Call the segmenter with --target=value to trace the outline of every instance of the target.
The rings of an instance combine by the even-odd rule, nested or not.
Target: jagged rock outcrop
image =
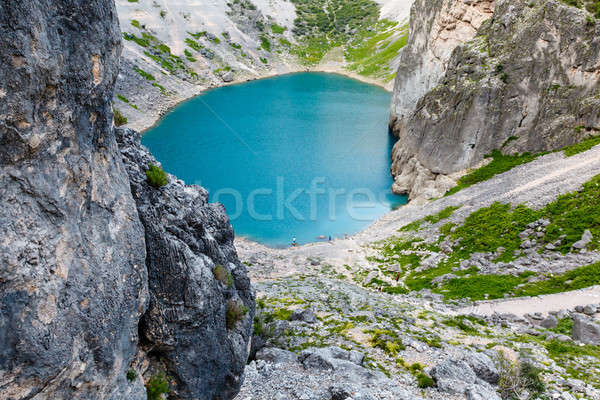
[[[409,33],[407,45],[402,51],[393,94],[390,119],[390,128],[396,133],[404,130],[420,99],[429,91],[438,85],[446,70],[453,51],[457,46],[473,38],[483,22],[492,16],[495,5],[495,0],[438,0],[434,1],[418,0],[412,6]],[[401,141],[394,147],[392,171],[395,180],[393,191],[401,194],[410,193],[410,200],[438,197],[454,185],[454,181],[446,176],[438,176],[422,165],[418,158],[411,152],[406,151]]]
[[[199,186],[188,186],[171,175],[167,185],[158,190],[147,183],[145,172],[150,164],[159,164],[145,147],[141,147],[139,134],[133,130],[118,129],[117,138],[131,183],[131,188],[145,232],[150,302],[140,328],[144,350],[150,353],[151,362],[164,364],[170,377],[174,378],[177,384],[174,390],[181,399],[231,399],[239,389],[248,352],[254,312],[254,297],[244,265],[239,262],[233,242],[234,235],[223,205],[208,203],[208,192]],[[248,310],[230,331],[226,326],[227,301],[233,301]],[[223,269],[223,278],[217,280],[212,272],[216,268]]]
[[[390,125],[398,129],[413,112],[419,99],[438,84],[440,79],[444,74],[453,51],[457,46],[473,38],[483,22],[493,15],[495,0],[416,0],[411,9],[409,32],[406,47],[402,50],[393,95]]]
[[[127,373],[131,368],[147,378],[158,369],[166,369],[175,399],[227,399],[237,394],[246,358],[255,302],[248,277],[233,248],[233,232],[222,206],[208,205],[206,192],[200,187],[188,187],[173,177],[165,188],[153,189],[144,181],[147,163],[156,161],[139,144],[139,135],[119,136],[123,153],[119,152],[113,128],[111,104],[121,48],[119,27],[112,0],[77,2],[66,0],[0,1],[0,236],[0,399],[146,399],[144,380]],[[246,312],[227,330],[226,317],[228,300]],[[212,267],[220,263],[225,281],[213,277]]]
[[[400,138],[394,149],[392,172],[395,177],[394,191],[410,193],[411,198],[440,196],[452,182],[446,176],[478,165],[491,150],[500,149],[505,153],[549,151],[570,145],[600,130],[600,100],[599,96],[600,62],[600,24],[586,11],[571,7],[554,0],[543,1],[504,0],[497,1],[493,17],[479,28],[477,36],[454,49],[446,70],[436,86],[424,95],[409,112],[392,110],[392,128]],[[406,91],[400,82],[410,76],[401,70],[397,77],[398,81],[395,99],[404,98]]]
[[[112,1],[79,2],[48,0],[0,1],[0,238],[0,397],[7,399],[45,398],[52,399],[145,399],[145,391],[140,381],[129,385],[125,374],[136,351],[138,322],[145,308],[147,292],[143,228],[140,222],[112,131],[111,101],[121,45],[119,29]]]

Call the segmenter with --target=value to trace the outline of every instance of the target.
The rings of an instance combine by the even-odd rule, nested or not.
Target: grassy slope
[[[387,276],[396,276],[396,272],[389,271],[388,266],[399,264],[403,269],[402,278],[395,287],[384,281],[373,282],[377,285],[384,286],[388,293],[404,293],[410,290],[430,289],[452,299],[468,297],[472,299],[501,298],[505,295],[518,296],[547,294],[583,288],[600,283],[600,264],[587,265],[558,276],[540,276],[537,281],[529,282],[533,272],[526,272],[520,275],[480,275],[475,267],[464,270],[454,270],[463,260],[467,260],[475,253],[496,253],[496,262],[509,262],[522,256],[521,245],[524,240],[518,234],[525,230],[528,224],[543,218],[550,222],[542,238],[538,242],[555,244],[555,251],[565,254],[573,251],[572,245],[580,239],[585,230],[590,230],[594,238],[586,249],[595,251],[600,248],[600,176],[596,176],[579,191],[563,195],[540,210],[534,210],[522,205],[513,208],[507,204],[495,203],[488,207],[477,210],[468,216],[461,225],[450,223],[441,226],[438,244],[447,239],[454,244],[451,251],[436,267],[420,271],[418,267],[425,251],[442,253],[437,244],[426,244],[418,236],[418,232],[424,222],[435,224],[452,215],[456,208],[452,207],[403,227],[400,231],[403,235],[384,242],[379,248],[380,256],[371,260],[380,264],[380,268]],[[432,282],[436,277],[451,273],[457,276],[439,285]]]

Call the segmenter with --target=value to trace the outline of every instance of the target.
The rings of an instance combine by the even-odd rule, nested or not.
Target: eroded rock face
[[[167,185],[158,189],[147,184],[145,172],[150,164],[159,164],[145,147],[141,147],[139,134],[131,130],[117,130],[117,137],[131,183],[131,188],[145,231],[150,299],[148,310],[143,318],[140,330],[143,335],[143,349],[149,353],[152,362],[163,364],[169,376],[177,381],[175,391],[181,399],[230,399],[238,392],[248,354],[248,343],[251,335],[254,312],[254,297],[244,265],[239,261],[233,243],[234,235],[223,205],[208,204],[208,192],[199,186],[188,186],[171,175]],[[234,302],[247,309],[241,320],[228,330],[226,322],[227,302]],[[214,268],[225,270],[222,280],[215,279]]]
[[[392,172],[396,178],[395,191],[409,193],[412,197],[433,197],[443,194],[442,190],[426,192],[440,178],[477,165],[493,150],[500,149],[505,153],[546,151],[553,150],[572,144],[600,131],[599,98],[600,24],[591,22],[589,13],[553,0],[540,2],[500,0],[496,2],[493,18],[481,25],[475,37],[454,49],[446,70],[435,86],[424,95],[411,111],[410,105],[393,113],[392,127],[400,139],[394,148]],[[406,97],[407,91],[400,82],[408,75],[399,73],[395,99]]]
[[[112,0],[77,2],[68,0],[0,1],[0,286],[0,399],[24,399],[141,400],[147,398],[142,376],[147,379],[155,370],[164,369],[170,378],[172,396],[181,399],[233,399],[241,384],[254,312],[254,297],[246,271],[238,260],[233,244],[233,231],[222,206],[209,205],[204,188],[187,186],[172,176],[168,185],[158,190],[146,184],[145,170],[156,161],[140,144],[138,133],[119,131],[120,150],[113,129],[111,102],[121,48],[119,29]],[[240,317],[226,325],[227,303],[237,305]],[[137,379],[126,380],[129,368],[138,371]],[[212,270],[220,264],[219,280]]]
[[[141,382],[127,383],[126,374],[136,349],[139,318],[144,311],[147,297],[144,234],[112,131],[111,100],[121,46],[119,29],[112,1],[77,2],[62,0],[0,1],[0,263],[0,397],[4,399],[46,398],[51,399],[145,399],[145,390]]]
[[[411,9],[409,33],[406,47],[402,51],[393,95],[390,124],[397,129],[414,112],[416,105],[420,98],[437,85],[444,74],[453,51],[457,46],[473,38],[483,22],[493,15],[495,0],[416,0]]]

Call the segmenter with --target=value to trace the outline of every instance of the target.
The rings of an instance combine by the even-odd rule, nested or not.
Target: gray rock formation
[[[600,26],[587,11],[568,6],[556,0],[545,1],[497,0],[493,17],[479,28],[475,37],[454,49],[446,70],[435,86],[415,103],[413,93],[418,93],[401,82],[413,79],[414,71],[422,67],[413,61],[412,68],[399,68],[392,112],[392,128],[400,139],[394,148],[392,172],[395,177],[394,191],[410,193],[411,198],[440,196],[450,184],[447,176],[478,165],[486,155],[497,149],[506,153],[550,151],[572,144],[600,131],[600,116],[597,111],[600,107],[597,66],[600,62],[600,41],[598,37]],[[436,19],[438,14],[432,13],[429,18]]]
[[[587,316],[575,314],[573,320],[574,324],[573,325],[572,338],[583,343],[595,345],[600,345],[600,324],[599,324],[591,318],[587,317]]]
[[[247,275],[234,250],[232,229],[222,207],[207,204],[207,193],[199,187],[188,187],[171,176],[168,186],[156,190],[145,183],[146,162],[156,162],[139,144],[139,137],[132,132],[119,132],[124,157],[119,151],[113,130],[111,102],[121,48],[119,28],[112,0],[89,2],[22,0],[0,2],[0,203],[0,399],[146,399],[143,379],[126,379],[131,368],[147,378],[157,369],[166,369],[175,395],[182,399],[223,399],[233,397],[240,386],[254,309],[253,296]],[[233,329],[226,330],[226,301],[236,301],[249,309]],[[232,277],[232,286],[214,279],[211,268],[219,262]]]
[[[164,363],[168,373],[177,383],[176,391],[181,398],[210,399],[233,398],[240,386],[244,367],[248,356],[247,347],[250,338],[254,313],[254,298],[244,265],[239,262],[233,243],[234,235],[223,205],[208,204],[208,192],[199,186],[187,186],[172,175],[167,185],[158,190],[147,183],[145,172],[150,164],[159,164],[145,147],[141,146],[139,133],[128,129],[118,129],[116,135],[129,177],[132,191],[145,232],[150,299],[147,313],[143,317],[140,330],[144,335],[144,348],[156,362]],[[226,309],[228,301],[234,301],[248,310],[232,330],[227,330]],[[213,276],[213,271],[219,265],[233,278],[230,284],[226,278],[222,283]]]
[[[144,235],[112,131],[111,101],[120,50],[120,34],[112,1],[78,2],[51,0],[23,0],[18,2],[0,1],[0,200],[0,391],[4,399],[46,398],[61,399],[144,399],[145,391],[141,383],[127,384],[126,372],[136,352],[138,321],[145,309],[147,294]]]
[[[457,46],[473,38],[483,22],[492,16],[494,9],[494,0],[416,0],[411,9],[409,32],[406,46],[401,52],[398,70],[393,95],[390,124],[398,129],[414,112],[417,102],[429,91],[438,85],[440,79],[444,74],[453,51]]]

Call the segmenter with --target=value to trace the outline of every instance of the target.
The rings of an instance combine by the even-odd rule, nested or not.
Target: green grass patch
[[[424,222],[428,222],[431,224],[435,224],[441,221],[450,217],[454,212],[460,208],[460,206],[449,206],[444,209],[436,214],[430,215],[422,219],[413,222],[400,228],[398,232],[409,232],[413,231],[415,232],[419,230]]]
[[[287,27],[278,25],[279,24],[274,23],[271,25],[271,29],[274,34],[283,34],[287,29]]]
[[[534,154],[526,153],[519,155],[503,155],[499,150],[495,150],[487,157],[492,157],[493,159],[489,164],[473,171],[459,179],[456,186],[447,192],[446,196],[454,194],[461,190],[477,183],[485,181],[490,179],[496,175],[506,172],[519,165],[528,163],[547,153],[540,153]]]
[[[513,292],[518,296],[535,296],[545,294],[559,293],[562,292],[576,290],[596,285],[600,285],[600,262],[572,270],[560,275],[549,277],[541,281],[529,283]]]
[[[136,66],[134,66],[133,69],[141,76],[145,79],[149,81],[154,81],[155,79],[155,78],[152,74],[148,73],[140,68]]]
[[[563,149],[564,153],[567,157],[570,157],[583,152],[589,150],[600,143],[600,135],[598,136],[591,137],[581,142],[567,147]]]
[[[573,325],[573,321],[570,317],[566,317],[559,320],[558,319],[558,323],[556,327],[549,329],[553,332],[570,336],[572,333]]]
[[[469,298],[473,300],[481,300],[485,299],[487,294],[489,299],[496,299],[504,297],[504,294],[511,292],[513,288],[522,282],[522,278],[511,275],[477,275],[472,277],[460,278],[456,278],[449,281],[443,285],[441,290],[445,297],[449,299],[454,299]]]
[[[407,44],[408,26],[406,26],[396,27],[380,33],[373,32],[373,30],[368,30],[366,35],[359,35],[346,51],[346,59],[350,62],[349,69],[358,73],[364,76],[370,76],[388,79],[392,78],[394,72],[390,68],[391,61],[398,56],[398,52]],[[400,35],[394,36],[395,40],[390,37],[400,31]],[[386,25],[382,27],[385,29]]]
[[[265,35],[261,35],[260,39],[261,41],[260,45],[262,49],[263,49],[268,52],[271,52],[271,44],[269,40]]]

